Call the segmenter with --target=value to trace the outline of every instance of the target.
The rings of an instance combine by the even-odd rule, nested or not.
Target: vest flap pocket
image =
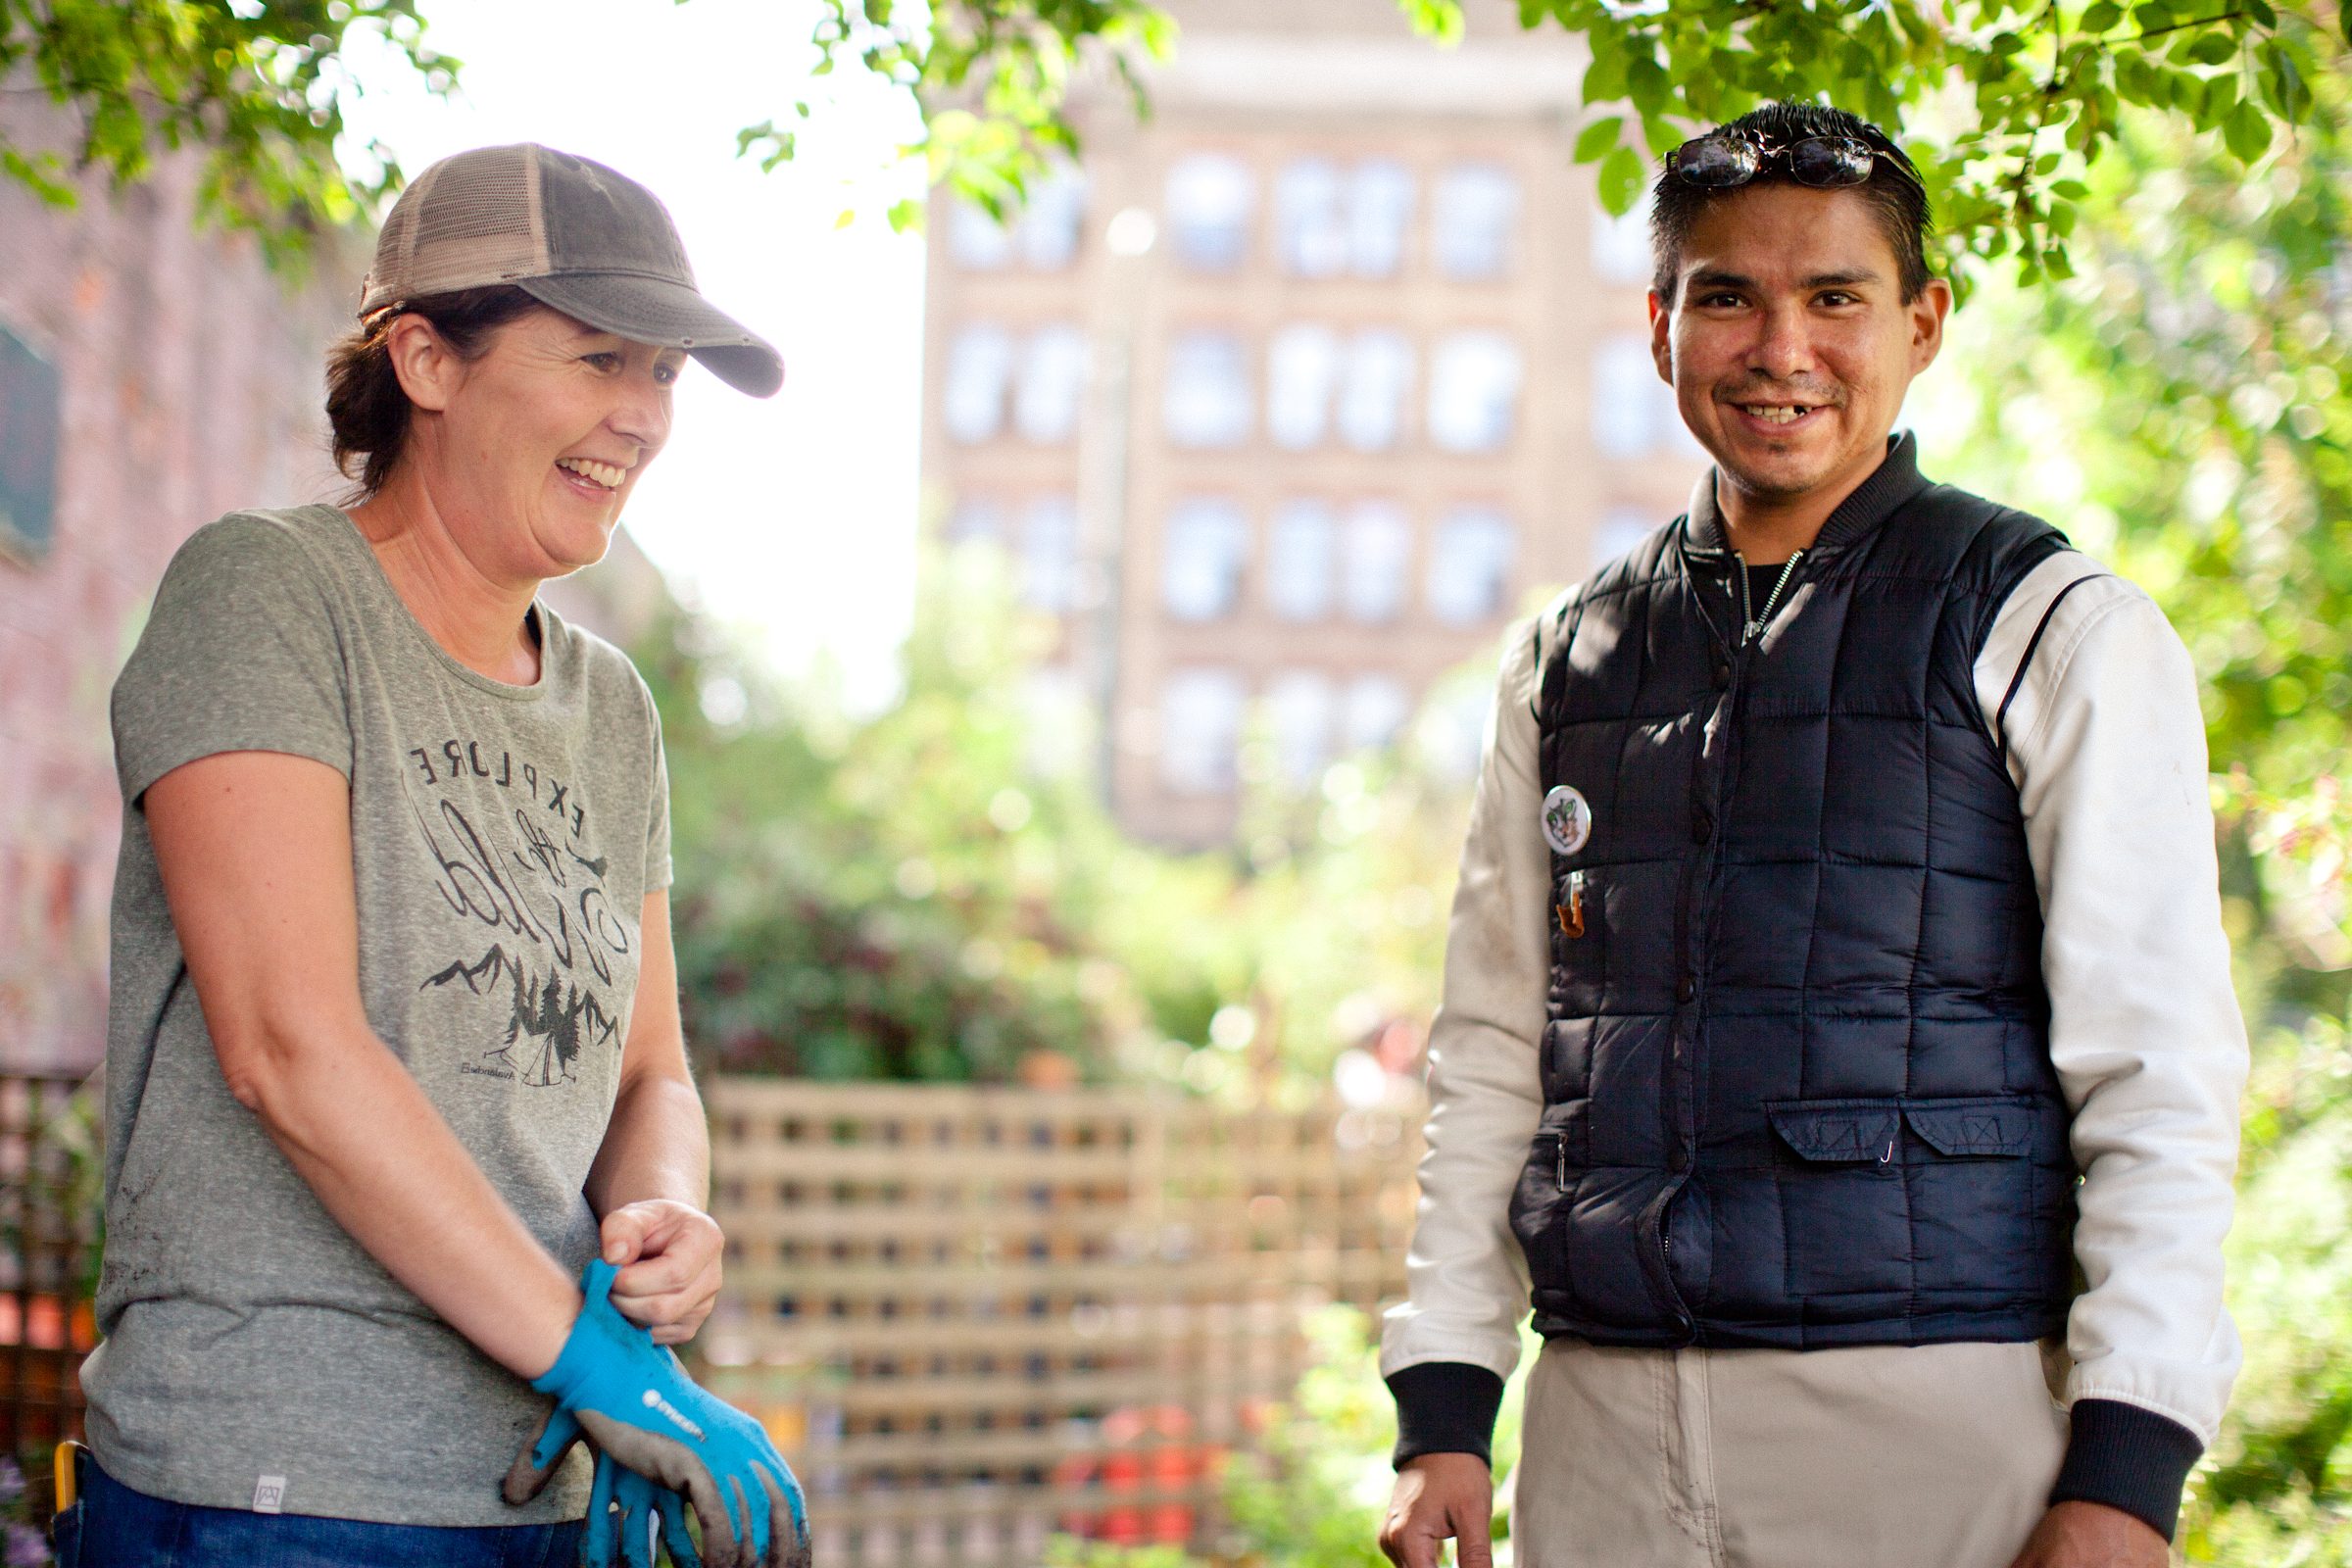
[[[2013,1099],[1980,1098],[1906,1102],[1902,1109],[1913,1131],[1938,1153],[1949,1156],[2023,1156],[2031,1152],[2035,1116],[2032,1102]]]
[[[1822,1162],[1886,1162],[1893,1157],[1902,1120],[1902,1102],[1897,1100],[1856,1100],[1771,1102],[1764,1106],[1775,1132],[1804,1160]]]

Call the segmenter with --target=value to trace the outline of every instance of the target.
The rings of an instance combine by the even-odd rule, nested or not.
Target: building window
[[[1082,172],[1064,166],[1030,189],[1015,233],[1024,264],[1036,270],[1060,270],[1070,266],[1077,254],[1085,209],[1086,183]]]
[[[1006,536],[1003,510],[996,498],[988,496],[965,496],[959,498],[947,522],[944,540],[952,547],[973,542],[1003,544]]]
[[[1064,494],[1037,497],[1028,508],[1023,523],[1019,564],[1020,595],[1024,606],[1059,615],[1077,609],[1079,595],[1078,515],[1074,499]]]
[[[1518,349],[1505,335],[1494,331],[1476,330],[1451,333],[1440,341],[1434,353],[1428,404],[1429,437],[1443,450],[1459,453],[1486,453],[1500,450],[1510,439],[1521,379],[1521,362]]]
[[[1590,252],[1592,270],[1603,282],[1625,286],[1647,285],[1652,279],[1653,261],[1648,230],[1649,204],[1646,196],[1622,218],[1611,216],[1597,206],[1592,209]]]
[[[62,429],[62,380],[57,369],[12,333],[0,327],[0,552],[31,564],[46,556],[54,539],[56,471]]]
[[[1458,508],[1440,522],[1434,534],[1426,586],[1429,609],[1440,621],[1454,626],[1472,625],[1490,619],[1503,608],[1515,550],[1515,531],[1500,514],[1486,508]]]
[[[1082,331],[1069,323],[1054,323],[1032,332],[1023,348],[1014,404],[1014,421],[1022,437],[1035,443],[1066,443],[1075,431],[1087,367],[1087,346]]]
[[[1595,569],[1631,552],[1664,521],[1639,507],[1619,505],[1605,511],[1596,524],[1592,538],[1592,565]]]
[[[963,326],[951,340],[943,399],[943,419],[950,435],[958,442],[979,444],[996,436],[1003,424],[1006,392],[1014,367],[1015,345],[1012,335],[999,324],[983,322]]]
[[[1197,154],[1179,160],[1169,171],[1165,188],[1167,219],[1176,255],[1186,267],[1199,270],[1223,271],[1235,270],[1247,256],[1250,220],[1255,193],[1251,172],[1239,160],[1226,155]]]
[[[1395,446],[1399,438],[1404,405],[1413,373],[1414,354],[1403,333],[1388,328],[1368,328],[1355,333],[1348,346],[1340,395],[1338,421],[1341,436],[1350,447],[1363,452],[1385,451]]]
[[[1250,434],[1253,412],[1247,357],[1240,337],[1228,332],[1200,330],[1179,333],[1170,343],[1163,406],[1163,427],[1172,444],[1188,448],[1216,448],[1241,444]]]
[[[1594,449],[1607,458],[1632,459],[1647,456],[1665,443],[1661,417],[1680,424],[1672,400],[1672,389],[1658,377],[1648,336],[1621,331],[1604,337],[1593,349],[1592,361],[1591,434]]]
[[[1404,601],[1411,549],[1410,528],[1400,508],[1386,501],[1365,501],[1350,508],[1343,534],[1342,594],[1344,611],[1351,620],[1376,624],[1392,621],[1398,615]]]
[[[1235,759],[1247,697],[1240,675],[1225,669],[1197,667],[1173,670],[1162,684],[1160,702],[1160,774],[1168,789],[1181,794],[1229,794],[1235,783]]]
[[[1069,266],[1076,256],[1084,211],[1085,181],[1081,172],[1065,167],[1048,175],[1029,190],[1010,228],[1001,224],[976,203],[956,198],[949,206],[948,243],[951,256],[962,269],[981,271],[1002,270],[1010,265],[1016,253],[1028,269],[1057,271]]]
[[[1302,498],[1285,502],[1276,513],[1271,525],[1265,569],[1267,599],[1276,615],[1289,622],[1319,621],[1331,612],[1338,529],[1332,508],[1323,501]]]
[[[1439,268],[1446,276],[1460,282],[1498,279],[1511,271],[1520,205],[1519,181],[1508,170],[1490,164],[1460,164],[1446,171],[1440,180],[1433,204],[1433,241]]]
[[[1348,234],[1342,175],[1337,166],[1324,159],[1298,159],[1287,165],[1277,179],[1275,196],[1277,245],[1283,268],[1294,275],[1314,278],[1337,276],[1348,264]]]
[[[1279,330],[1268,345],[1268,433],[1279,446],[1294,450],[1308,448],[1324,441],[1340,367],[1341,349],[1338,333],[1326,326],[1302,322]]]
[[[1281,777],[1293,789],[1304,788],[1317,780],[1330,758],[1338,702],[1332,679],[1321,671],[1296,669],[1279,672],[1268,683],[1265,705]]]
[[[949,199],[948,244],[952,259],[965,270],[979,271],[1001,270],[1010,264],[1014,248],[1012,239],[1004,226],[974,202],[961,198]]]
[[[1342,710],[1343,744],[1349,751],[1381,750],[1394,743],[1411,715],[1411,700],[1402,682],[1390,675],[1363,673],[1348,683]]]
[[[1228,614],[1238,602],[1249,547],[1249,529],[1241,508],[1228,499],[1197,497],[1180,501],[1171,514],[1164,541],[1162,576],[1162,602],[1176,619],[1204,622]]]
[[[1396,274],[1414,204],[1414,187],[1411,173],[1400,164],[1386,160],[1370,160],[1357,165],[1351,176],[1348,233],[1349,265],[1357,276],[1383,279]]]

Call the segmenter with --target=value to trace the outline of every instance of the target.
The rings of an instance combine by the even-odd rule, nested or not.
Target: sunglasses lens
[[[1794,180],[1810,186],[1834,188],[1862,184],[1871,177],[1876,156],[1866,143],[1850,137],[1818,137],[1799,140],[1788,149],[1788,166]]]
[[[1755,147],[1746,141],[1715,138],[1704,138],[1685,144],[1678,152],[1676,163],[1677,173],[1687,182],[1708,188],[1722,188],[1740,185],[1754,177],[1761,159]]]

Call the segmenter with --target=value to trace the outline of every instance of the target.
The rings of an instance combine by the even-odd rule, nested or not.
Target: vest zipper
[[[1784,593],[1807,554],[1801,549],[1792,553],[1776,581],[1760,612],[1752,612],[1752,596],[1744,558],[1738,551],[1732,552],[1738,566],[1737,574],[1740,590],[1742,628],[1741,647],[1752,644],[1770,621]]]

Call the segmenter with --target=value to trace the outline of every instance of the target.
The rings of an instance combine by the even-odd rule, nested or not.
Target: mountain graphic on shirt
[[[502,1045],[483,1053],[484,1063],[514,1071],[523,1084],[540,1087],[572,1081],[582,1043],[611,1044],[617,1028],[593,991],[569,984],[555,970],[535,980],[526,965],[506,952],[503,945],[495,944],[474,962],[455,961],[424,981],[420,990],[462,982],[476,997],[506,988],[511,1005]]]

